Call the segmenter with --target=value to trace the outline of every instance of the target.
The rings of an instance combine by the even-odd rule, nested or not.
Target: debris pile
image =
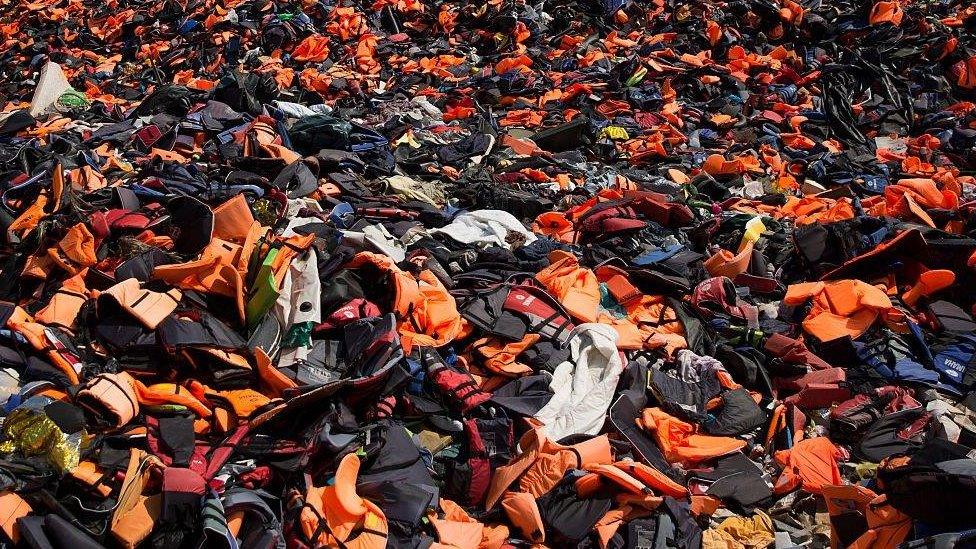
[[[962,548],[976,544],[976,9],[963,0],[375,0],[284,1],[248,0],[4,0],[0,25],[0,545],[36,548],[455,548]]]

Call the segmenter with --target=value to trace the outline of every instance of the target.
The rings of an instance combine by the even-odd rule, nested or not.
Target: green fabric
[[[60,96],[57,101],[59,106],[72,107],[85,107],[89,105],[88,97],[83,93],[73,89],[65,92]]]
[[[272,263],[280,250],[272,248],[261,264],[250,292],[251,296],[246,306],[246,316],[248,328],[252,328],[258,325],[277,300],[280,294],[272,270]]]
[[[307,347],[311,346],[311,336],[314,325],[311,321],[293,324],[283,339],[281,346],[287,348]]]

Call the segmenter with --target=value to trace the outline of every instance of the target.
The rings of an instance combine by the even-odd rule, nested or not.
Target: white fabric
[[[342,244],[365,251],[372,251],[385,254],[398,263],[403,261],[406,257],[406,249],[402,242],[389,233],[385,227],[377,224],[364,226],[361,232],[351,231],[342,231]]]
[[[297,214],[303,209],[314,211],[321,214],[323,211],[320,204],[315,200],[307,198],[298,198],[296,199],[288,199],[285,216],[288,220],[288,224],[282,231],[281,236],[286,238],[296,234],[295,229],[302,226],[321,222],[320,218],[312,216],[308,217],[301,217]]]
[[[35,117],[47,113],[60,97],[64,93],[72,89],[61,67],[56,63],[49,61],[41,70],[29,110],[30,114]]]
[[[678,363],[677,376],[680,380],[690,383],[695,383],[699,382],[705,373],[714,372],[726,372],[726,370],[720,361],[708,355],[698,355],[689,350],[686,349],[677,351],[677,359]]]
[[[318,114],[327,114],[332,112],[331,108],[324,104],[314,105],[310,107],[301,104],[275,100],[272,104],[290,118],[301,118],[309,116],[314,116]]]
[[[976,432],[976,423],[974,423],[974,414],[966,409],[955,406],[948,402],[939,398],[929,402],[926,407],[927,411],[933,414],[938,421],[945,438],[953,442],[958,442],[963,429],[965,429],[970,432]]]
[[[474,244],[485,247],[496,245],[508,249],[512,249],[506,241],[506,237],[509,232],[516,232],[525,236],[524,243],[528,244],[534,242],[537,238],[534,233],[525,228],[515,216],[502,210],[479,210],[458,215],[448,226],[430,232],[440,232],[459,242],[467,244]]]
[[[556,367],[550,386],[554,394],[551,400],[534,416],[545,425],[547,433],[554,441],[573,434],[598,434],[602,427],[624,365],[616,345],[618,333],[607,324],[587,323],[578,326],[571,332],[569,340],[571,354],[570,359]]]
[[[278,359],[277,367],[281,369],[293,367],[296,363],[300,364],[305,362],[309,358],[311,347],[296,347],[294,348],[283,348],[280,352]]]
[[[319,278],[317,253],[312,249],[304,257],[293,259],[283,280],[279,295],[274,307],[274,312],[285,331],[295,324],[306,322],[321,323],[321,282]]]
[[[0,399],[6,399],[19,392],[21,385],[21,381],[19,377],[19,373],[15,370],[11,368],[0,368]]]

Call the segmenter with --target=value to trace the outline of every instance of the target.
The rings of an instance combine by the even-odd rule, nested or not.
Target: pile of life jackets
[[[1,0],[0,5],[0,548],[61,549],[700,549],[976,548],[976,5],[963,0],[157,0]]]

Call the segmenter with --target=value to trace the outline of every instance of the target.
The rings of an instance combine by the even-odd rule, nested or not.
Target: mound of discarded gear
[[[976,6],[964,0],[438,0],[159,0],[4,0],[0,19],[0,546],[36,548],[567,548],[962,548],[976,545]]]

